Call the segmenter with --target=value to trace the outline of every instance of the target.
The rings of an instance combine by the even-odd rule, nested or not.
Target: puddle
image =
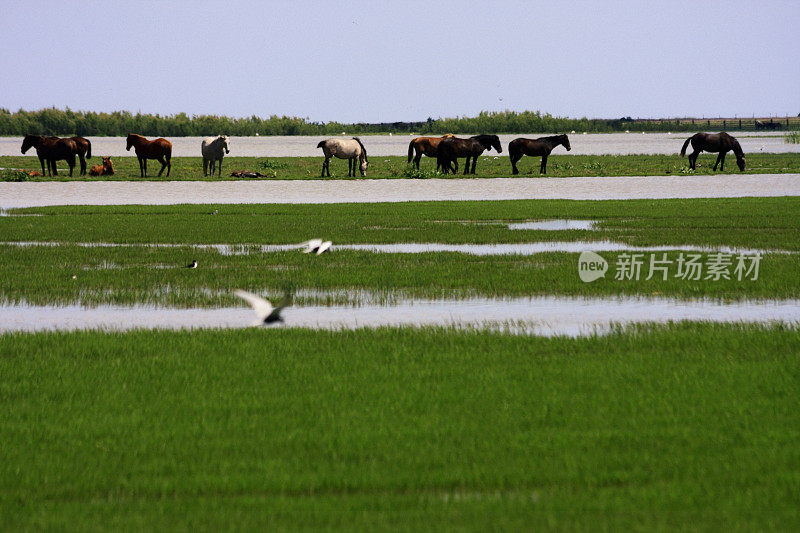
[[[594,230],[599,221],[595,220],[575,220],[563,219],[561,220],[549,220],[515,223],[508,224],[508,228],[512,230],[542,230],[549,231],[572,230]]]
[[[686,301],[646,298],[574,298],[549,296],[516,299],[423,300],[398,302],[394,305],[332,306],[289,307],[284,313],[285,323],[273,327],[286,327],[337,330],[391,326],[444,326],[546,336],[577,336],[608,332],[616,325],[651,322],[658,323],[687,320],[735,323],[740,322],[800,324],[800,300],[724,303],[709,301]],[[241,328],[259,325],[254,313],[248,308],[181,309],[146,306],[121,307],[115,306],[82,307],[77,304],[65,307],[24,305],[0,306],[0,332],[56,330],[113,330],[152,329]]]
[[[620,252],[624,251],[639,252],[680,251],[705,253],[716,252],[751,255],[760,254],[792,254],[797,252],[780,250],[756,249],[721,246],[672,245],[638,246],[607,240],[599,241],[546,241],[526,243],[459,244],[431,243],[353,244],[335,244],[330,247],[329,252],[347,250],[377,253],[412,254],[449,252],[481,256],[508,255],[531,255],[553,252],[580,253],[584,251],[605,252]],[[225,256],[248,255],[256,253],[271,253],[306,249],[306,244],[288,244],[268,245],[246,244],[235,245],[227,244],[113,243],[65,243],[45,241],[21,241],[17,242],[0,242],[0,246],[16,246],[20,247],[35,246],[53,247],[62,246],[74,246],[91,248],[114,247],[141,248],[184,248],[215,251]]]

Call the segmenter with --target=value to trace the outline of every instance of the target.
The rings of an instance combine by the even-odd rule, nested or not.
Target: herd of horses
[[[445,174],[458,172],[460,158],[465,158],[464,174],[475,174],[478,157],[486,151],[494,149],[498,154],[503,152],[498,135],[478,135],[467,138],[461,138],[450,134],[439,137],[417,137],[409,143],[407,162],[419,169],[422,155],[437,159],[437,170]],[[24,137],[21,150],[24,155],[31,147],[35,149],[42,167],[42,175],[57,176],[56,161],[66,160],[71,177],[77,157],[80,161],[80,175],[86,175],[86,158],[91,158],[91,142],[83,137],[63,138],[29,134]],[[703,151],[719,154],[713,170],[723,170],[726,153],[733,150],[739,170],[745,171],[745,157],[738,140],[724,132],[715,134],[697,133],[684,142],[680,154],[685,157],[687,147],[691,143],[693,150],[688,156],[690,168],[695,169],[698,155]],[[364,178],[369,164],[365,146],[358,137],[352,139],[332,138],[319,142],[317,148],[323,149],[322,177],[330,177],[330,158],[348,159],[348,177],[355,177],[357,169]],[[571,150],[568,135],[562,134],[534,139],[518,138],[509,143],[508,150],[513,175],[520,174],[517,165],[523,155],[541,157],[540,174],[546,174],[547,159],[553,149],[562,145],[567,151]],[[159,178],[166,168],[168,178],[171,168],[172,144],[164,138],[149,140],[140,135],[128,134],[126,141],[126,151],[133,149],[138,159],[141,177],[147,177],[147,159],[153,159],[161,163]],[[230,152],[228,135],[205,138],[201,146],[204,177],[210,168],[212,177],[216,170],[221,177],[223,155]],[[103,164],[92,166],[89,175],[106,175],[114,173],[111,158],[103,158]]]

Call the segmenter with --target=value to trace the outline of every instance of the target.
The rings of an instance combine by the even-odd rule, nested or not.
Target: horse
[[[452,134],[448,134],[441,137],[419,137],[412,140],[409,145],[408,152],[408,158],[407,163],[411,163],[412,157],[417,170],[420,168],[420,162],[422,155],[430,157],[437,157],[439,144],[444,138],[456,137]],[[437,159],[437,172],[439,169],[439,164]]]
[[[572,150],[569,141],[567,134],[563,134],[553,136],[543,137],[535,139],[519,138],[515,139],[508,144],[509,155],[512,167],[512,174],[516,176],[519,172],[516,165],[523,155],[534,156],[541,156],[540,174],[546,174],[546,169],[547,159],[552,150],[559,145],[563,145],[567,151]]]
[[[113,175],[114,173],[113,165],[112,161],[110,157],[102,157],[102,164],[98,165],[94,165],[89,171],[89,175],[95,176],[108,175]]]
[[[720,171],[723,171],[725,157],[727,152],[732,150],[735,154],[738,167],[741,171],[745,171],[745,157],[742,149],[739,143],[735,138],[724,132],[715,134],[701,133],[695,134],[684,142],[680,153],[681,157],[685,156],[688,145],[691,141],[693,152],[688,156],[690,169],[695,169],[697,157],[702,151],[715,152],[720,152],[712,170],[716,171],[718,164],[720,167]]]
[[[317,144],[317,148],[322,148],[325,158],[322,168],[322,177],[325,177],[327,170],[327,176],[330,177],[329,163],[332,156],[342,159],[348,159],[348,177],[355,177],[357,163],[362,177],[366,177],[366,173],[368,165],[367,153],[365,148],[359,138],[355,137],[351,139],[346,139],[332,138],[324,140]]]
[[[444,139],[439,143],[437,159],[438,163],[442,168],[445,175],[452,169],[454,173],[458,173],[458,163],[457,159],[460,157],[466,157],[465,168],[464,175],[470,173],[470,157],[472,161],[471,173],[475,175],[477,158],[486,150],[493,148],[499,153],[502,153],[502,149],[498,135],[478,135],[465,139],[456,137],[452,137]],[[451,163],[454,163],[454,167],[451,167]]]
[[[57,176],[56,160],[65,160],[69,167],[69,174],[72,178],[75,159],[78,149],[74,140],[41,136],[28,134],[24,137],[21,150],[24,155],[30,147],[35,147],[42,168],[42,174],[45,175],[45,161],[47,161],[47,168],[50,172],[50,176]]]
[[[81,170],[80,171],[80,175],[86,175],[87,169],[86,158],[91,158],[91,142],[87,139],[79,136],[75,136],[68,139],[75,141],[78,151],[77,155],[79,156]],[[58,140],[58,137],[50,137],[51,139]]]
[[[219,168],[218,175],[221,176],[222,162],[224,154],[229,154],[229,137],[222,134],[221,136],[205,138],[202,142],[201,147],[201,151],[203,159],[203,166],[204,176],[207,176],[208,167],[210,166],[212,178],[214,173],[217,161],[219,161]]]
[[[171,168],[171,160],[172,144],[164,138],[160,138],[150,141],[144,137],[136,134],[128,134],[126,150],[129,151],[133,146],[139,162],[141,177],[146,177],[147,171],[147,159],[155,159],[159,161],[162,166],[157,176],[161,176],[165,168],[167,168],[167,177],[169,176]]]

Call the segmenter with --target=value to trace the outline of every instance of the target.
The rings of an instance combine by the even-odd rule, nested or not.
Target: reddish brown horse
[[[420,162],[422,155],[430,157],[437,157],[439,144],[444,138],[456,137],[452,134],[448,134],[441,137],[419,137],[412,140],[409,145],[408,152],[408,158],[407,163],[409,163],[413,160],[417,170],[420,168]],[[438,160],[437,162],[437,172],[439,169]]]
[[[171,169],[171,158],[172,146],[170,142],[164,138],[160,138],[150,141],[142,136],[134,134],[128,134],[126,150],[130,150],[133,146],[139,162],[141,177],[146,177],[147,171],[147,159],[157,159],[162,165],[158,175],[160,177],[166,167],[168,177]]]
[[[113,165],[112,161],[110,157],[102,157],[102,165],[94,165],[89,171],[89,175],[95,176],[108,175],[113,175],[114,173]]]
[[[89,140],[79,136],[68,138],[75,142],[78,150],[77,154],[80,161],[80,175],[86,175],[87,169],[86,158],[91,158],[91,144]],[[58,140],[59,137],[50,136],[51,139]]]
[[[733,151],[736,157],[738,167],[741,171],[745,171],[745,157],[740,145],[736,139],[725,132],[715,134],[701,133],[695,134],[684,142],[680,154],[683,158],[685,154],[688,145],[691,141],[693,151],[688,157],[689,159],[690,169],[696,169],[696,159],[702,151],[715,152],[719,152],[717,160],[713,168],[715,172],[719,164],[721,172],[723,169],[725,156],[728,151]]]
[[[452,169],[454,173],[458,173],[458,163],[457,159],[460,157],[466,157],[464,175],[470,173],[475,174],[477,158],[486,150],[493,148],[499,153],[502,153],[502,149],[499,139],[497,135],[478,135],[466,139],[455,137],[444,139],[439,143],[437,160],[445,175]],[[470,157],[472,160],[472,165],[470,170]],[[450,165],[454,163],[454,167]]]
[[[45,161],[47,161],[47,170],[49,170],[51,177],[57,175],[56,161],[65,160],[70,168],[69,172],[70,178],[73,174],[73,169],[75,165],[75,160],[78,150],[76,143],[70,139],[62,139],[29,134],[24,137],[21,150],[24,155],[31,147],[35,148],[42,167],[42,174],[45,175]]]
[[[542,157],[540,168],[540,173],[545,174],[546,170],[547,159],[552,150],[559,145],[563,145],[567,151],[572,150],[566,133],[561,135],[551,136],[534,139],[518,138],[509,143],[509,155],[512,166],[512,174],[517,175],[519,172],[516,165],[523,155]]]

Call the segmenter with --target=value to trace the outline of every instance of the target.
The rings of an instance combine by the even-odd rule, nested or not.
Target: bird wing
[[[317,256],[325,252],[329,249],[332,244],[332,241],[325,241],[320,244],[316,252]]]
[[[312,239],[304,243],[307,247],[308,248],[302,252],[306,253],[309,253],[316,250],[317,249],[322,245],[323,241],[320,239]]]
[[[234,294],[243,299],[254,309],[260,320],[264,320],[268,316],[273,313],[274,309],[272,305],[269,301],[249,292],[242,290],[235,290]]]
[[[293,296],[291,292],[287,292],[282,299],[272,310],[268,315],[265,320],[270,321],[279,318],[280,312],[286,307],[290,306],[293,300]]]

